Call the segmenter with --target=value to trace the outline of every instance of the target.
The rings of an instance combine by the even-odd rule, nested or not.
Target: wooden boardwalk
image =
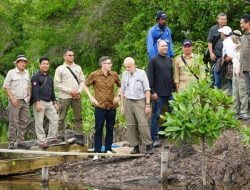
[[[88,150],[86,146],[79,146],[75,144],[70,145],[60,146],[51,146],[44,150],[37,148],[32,148],[32,150],[15,149],[11,150],[10,149],[0,148],[0,175],[6,175],[24,173],[30,172],[37,169],[45,168],[55,166],[65,162],[70,161],[82,159],[87,159],[88,157],[92,157],[96,155],[107,157],[142,157],[146,155],[142,154],[128,154],[128,150],[120,148],[120,150],[113,154],[101,153],[87,152]]]

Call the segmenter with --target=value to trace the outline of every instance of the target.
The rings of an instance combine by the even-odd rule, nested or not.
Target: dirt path
[[[132,189],[133,185],[147,185],[142,189],[146,190],[146,187],[154,186],[155,187],[160,185],[160,167],[162,146],[161,148],[154,149],[154,154],[148,157],[136,158],[104,158],[94,161],[91,158],[77,162],[65,163],[50,170],[50,175],[52,179],[65,181],[69,183],[77,184],[81,187],[88,185],[98,187],[105,187],[109,189],[113,188],[126,189]],[[226,131],[218,140],[213,148],[208,150],[208,155],[215,157],[207,157],[207,162],[208,182],[211,188],[216,187],[218,189],[223,186],[224,188],[228,185],[231,189],[250,190],[250,149],[241,144],[239,134],[235,131]],[[171,189],[200,189],[201,185],[201,181],[200,177],[201,171],[201,164],[200,160],[199,147],[186,145],[178,147],[170,145],[169,170],[169,181],[171,185]],[[161,144],[166,144],[165,139]]]

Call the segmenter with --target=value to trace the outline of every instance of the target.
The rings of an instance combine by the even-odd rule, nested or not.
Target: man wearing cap
[[[153,110],[151,122],[151,136],[153,143],[153,147],[157,147],[160,145],[158,141],[158,123],[161,112],[164,105],[165,103],[168,107],[170,112],[172,110],[169,106],[169,101],[173,99],[172,93],[176,90],[175,88],[173,72],[174,68],[173,67],[172,59],[166,55],[168,48],[167,42],[165,40],[159,39],[157,42],[158,51],[159,53],[149,61],[148,67],[148,71],[147,72],[150,85],[151,93],[151,98],[153,102],[152,106]]]
[[[175,59],[175,73],[174,75],[177,92],[178,92],[184,89],[188,86],[189,82],[196,79],[196,75],[192,72],[192,68],[195,64],[195,56],[192,52],[192,41],[187,39],[183,41],[183,54]]]
[[[224,68],[226,68],[225,78],[227,79],[228,85],[228,93],[231,94],[232,94],[232,85],[233,69],[232,60],[234,56],[234,52],[236,47],[232,40],[231,36],[232,34],[232,30],[229,26],[225,26],[217,30],[221,33],[221,37],[223,40],[222,58],[222,64]]]
[[[112,152],[111,146],[113,142],[113,129],[115,124],[116,112],[116,107],[118,106],[119,98],[119,94],[115,95],[115,83],[118,88],[117,93],[121,85],[119,77],[117,73],[111,70],[112,66],[111,58],[107,56],[102,56],[99,60],[99,64],[101,68],[91,73],[87,79],[85,83],[87,87],[93,85],[95,95],[94,99],[90,93],[87,93],[91,101],[95,107],[95,135],[94,140],[95,152],[101,153],[103,130],[105,122],[106,124],[105,150],[105,152],[109,153],[113,153]],[[98,159],[98,157],[94,155],[94,160]]]
[[[240,24],[241,30],[244,32],[242,37],[241,40],[241,48],[240,61],[242,66],[244,78],[245,78],[248,96],[250,96],[250,72],[250,50],[250,14],[246,14],[241,17]]]
[[[218,33],[218,29],[222,28],[222,27],[227,25],[227,15],[224,13],[219,13],[217,17],[217,24],[211,27],[208,36],[208,48],[210,55],[211,62],[212,72],[214,78],[213,85],[219,89],[222,89],[221,82],[222,75],[220,71],[214,71],[214,69],[213,69],[217,60],[222,57],[222,51],[223,45],[221,37],[219,31]]]
[[[175,57],[174,56],[173,45],[170,28],[166,26],[166,21],[167,17],[165,12],[161,11],[158,11],[156,17],[157,24],[156,24],[152,27],[150,29],[148,33],[146,41],[147,45],[147,51],[149,60],[151,59],[158,54],[157,40],[160,39],[162,39],[166,41],[168,46],[168,51],[165,53],[171,58]]]
[[[14,63],[15,63],[16,67],[8,72],[6,77],[4,81],[3,87],[8,96],[9,102],[9,127],[8,138],[9,144],[8,149],[15,149],[15,141],[17,144],[17,148],[27,148],[24,143],[23,145],[25,131],[29,121],[29,117],[28,110],[29,112],[30,89],[30,78],[28,70],[25,69],[28,62],[26,57],[23,55],[19,55]]]
[[[45,57],[41,57],[39,60],[39,71],[32,76],[31,81],[32,88],[31,92],[31,103],[33,106],[33,113],[35,121],[35,128],[37,139],[37,143],[39,147],[43,148],[47,148],[49,143],[57,143],[58,125],[58,116],[57,111],[59,107],[56,102],[56,97],[55,97],[53,81],[51,77],[48,73],[50,64],[49,63],[49,58]],[[49,120],[49,128],[47,136],[43,128],[44,116],[46,116]]]
[[[59,129],[58,127],[59,138],[64,137],[65,121],[66,115],[70,106],[72,107],[74,117],[75,125],[75,130],[76,134],[75,137],[77,145],[84,145],[84,139],[82,125],[82,107],[81,94],[85,87],[85,78],[82,71],[81,67],[74,62],[74,53],[71,49],[67,49],[64,53],[64,63],[58,67],[55,72],[54,82],[55,86],[59,91]],[[67,141],[68,139],[64,139]]]

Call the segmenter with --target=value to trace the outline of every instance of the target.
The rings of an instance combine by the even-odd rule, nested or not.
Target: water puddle
[[[8,177],[0,177],[0,190],[73,190],[84,189],[84,188],[88,190],[92,188],[86,187],[87,188],[84,187],[80,188],[71,184],[70,185],[66,183],[58,181],[49,181],[48,183],[44,183],[40,182],[38,175],[33,175],[27,174],[26,176],[24,175],[20,176]]]

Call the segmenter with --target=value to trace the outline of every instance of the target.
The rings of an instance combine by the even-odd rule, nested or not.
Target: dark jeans
[[[218,71],[214,71],[214,87],[218,87],[216,88],[221,89],[222,87],[222,73],[220,71],[216,72]]]
[[[155,100],[153,102],[153,106],[152,104],[153,111],[151,121],[151,138],[153,142],[158,140],[158,131],[159,129],[158,124],[161,112],[165,103],[168,107],[168,111],[171,112],[172,112],[172,110],[169,106],[169,100],[173,100],[173,96],[162,96]]]
[[[215,87],[219,89],[223,88],[222,87],[222,75],[221,71],[216,71],[216,66],[217,60],[220,58],[218,57],[217,56],[216,60],[211,62],[211,66],[212,82],[213,84],[212,85],[213,89]]]
[[[105,109],[95,108],[95,148],[95,152],[101,152],[102,144],[103,129],[105,121],[106,121],[106,129],[105,148],[105,152],[109,150],[111,151],[111,147],[113,140],[113,130],[115,123],[116,113],[116,109],[107,110]]]

